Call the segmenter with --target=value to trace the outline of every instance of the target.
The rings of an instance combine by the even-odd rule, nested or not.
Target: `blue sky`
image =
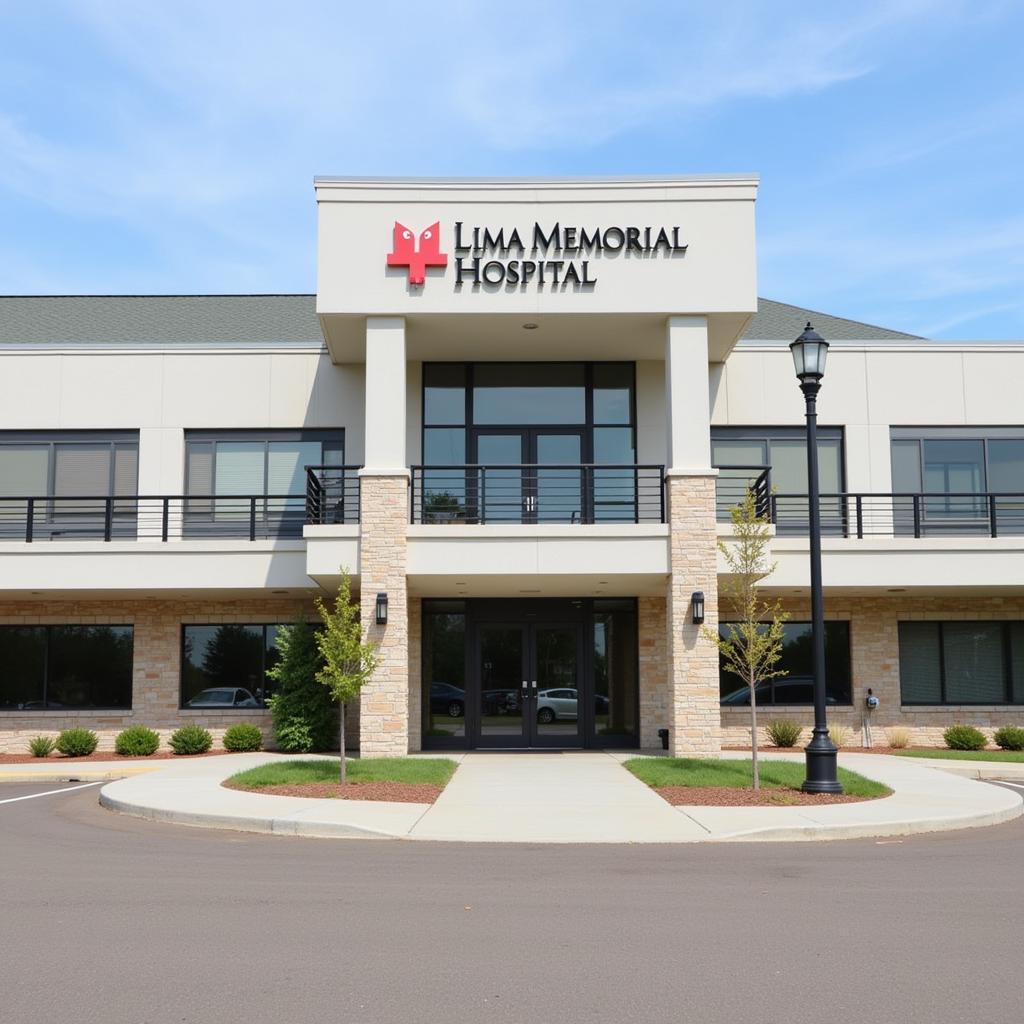
[[[1024,2],[784,2],[603,0],[492,4],[426,0],[398,3],[122,2],[0,2],[0,294],[308,291],[315,289],[315,174],[484,175],[758,172],[759,294],[936,338],[1024,339]]]

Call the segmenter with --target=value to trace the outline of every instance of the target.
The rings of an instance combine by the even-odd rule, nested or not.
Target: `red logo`
[[[413,285],[423,285],[425,281],[425,268],[429,266],[447,267],[448,255],[440,252],[439,222],[436,222],[421,232],[417,240],[408,228],[396,221],[394,226],[393,251],[387,255],[387,266],[408,266],[408,282]]]

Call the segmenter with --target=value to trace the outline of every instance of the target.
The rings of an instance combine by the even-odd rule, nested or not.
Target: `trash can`
[[[662,749],[666,751],[669,749],[669,731],[666,727],[658,730],[658,737],[660,737]]]

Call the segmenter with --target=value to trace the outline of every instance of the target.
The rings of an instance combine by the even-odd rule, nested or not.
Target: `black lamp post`
[[[825,643],[821,558],[820,502],[818,468],[816,399],[824,374],[828,344],[808,323],[805,330],[790,346],[798,379],[805,398],[809,497],[809,535],[814,688],[814,727],[811,741],[805,749],[806,777],[802,787],[803,791],[814,793],[842,793],[837,773],[837,749],[828,734],[826,715]]]

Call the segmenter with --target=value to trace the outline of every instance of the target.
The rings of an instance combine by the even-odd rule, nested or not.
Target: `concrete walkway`
[[[840,764],[890,785],[895,795],[877,801],[807,807],[673,807],[620,766],[631,754],[594,752],[550,753],[475,753],[451,755],[460,767],[435,805],[312,799],[261,795],[225,789],[219,784],[233,773],[286,755],[262,753],[152,764],[154,770],[109,783],[100,790],[100,802],[109,809],[144,818],[199,826],[288,835],[511,843],[672,843],[749,840],[807,840],[902,835],[994,824],[1016,818],[1024,809],[1022,794],[943,771],[950,762],[935,762],[939,769],[908,758],[858,754],[840,755]],[[802,761],[802,755],[771,755],[780,759]]]

